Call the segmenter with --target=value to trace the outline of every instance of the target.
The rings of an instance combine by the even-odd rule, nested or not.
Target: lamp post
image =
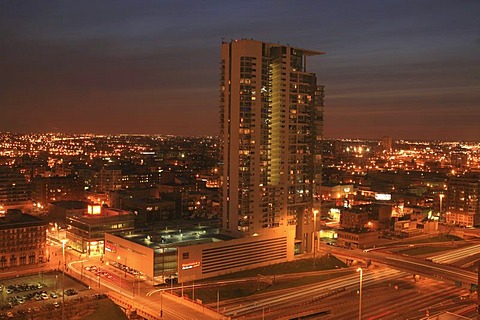
[[[125,255],[123,267],[124,273],[124,277],[126,280],[126,266],[127,268],[126,264],[127,258]],[[122,280],[120,275],[119,279],[120,277],[120,289],[122,286]],[[121,256],[117,256],[117,260],[121,261],[119,260],[121,260]]]
[[[316,241],[317,243],[316,234],[316,218],[318,211],[319,210],[315,209],[313,211],[314,216],[313,227],[313,265],[315,268],[316,252]]]
[[[362,289],[363,273],[363,269],[361,268],[357,268],[356,271],[360,273],[359,288],[359,314],[358,319],[361,320],[362,316]]]
[[[160,291],[161,303],[160,318],[163,319],[163,291],[164,290]]]
[[[101,269],[99,265],[97,273],[98,282],[98,286],[100,289],[101,285],[100,281],[101,275]]]
[[[442,202],[445,195],[443,194],[439,194],[439,201],[440,199],[439,206],[439,211],[441,215],[442,209]]]
[[[64,283],[65,277],[65,245],[68,241],[68,239],[63,239],[61,240],[62,246],[62,261],[63,265],[62,280],[62,320],[66,319],[65,318],[65,287]]]
[[[121,276],[119,276],[120,282],[120,291],[122,287],[122,280]],[[119,256],[117,256],[117,260],[119,260],[120,262],[121,258],[120,256]]]

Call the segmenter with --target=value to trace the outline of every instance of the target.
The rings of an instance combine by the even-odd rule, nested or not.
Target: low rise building
[[[105,233],[110,232],[131,232],[134,228],[134,214],[128,211],[117,209],[103,207],[99,205],[88,205],[87,210],[85,213],[67,217],[66,237],[69,241],[68,244],[73,249],[83,254],[92,255],[103,255],[104,251],[104,243]]]
[[[0,269],[11,267],[30,265],[34,265],[39,263],[46,262],[48,258],[46,251],[46,238],[47,222],[42,220],[37,217],[22,213],[20,210],[8,210],[4,217],[0,217]]]
[[[49,202],[65,200],[78,200],[76,201],[84,200],[85,194],[84,182],[75,176],[56,176],[52,177],[35,177],[32,181],[32,201],[36,204],[46,207]]]
[[[65,228],[66,222],[66,218],[71,216],[78,215],[82,215],[87,212],[88,202],[82,201],[75,201],[58,201],[52,202],[48,204],[48,213],[46,217],[47,221],[53,224],[57,223],[56,224],[62,228]]]
[[[379,232],[366,229],[338,229],[337,232],[337,242],[338,246],[353,249],[363,249],[370,248],[374,247],[377,243],[379,238]]]
[[[145,233],[134,233],[127,235],[105,233],[105,261],[117,266],[121,264],[121,268],[127,268],[155,283],[163,283],[167,278],[178,277],[178,282],[184,282],[208,278],[230,273],[293,260],[294,252],[294,229],[274,230],[272,234],[235,239],[220,234],[217,227],[210,227],[202,226],[183,230],[175,229],[163,229],[158,231]]]

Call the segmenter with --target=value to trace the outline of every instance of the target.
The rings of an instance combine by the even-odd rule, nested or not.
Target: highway
[[[363,261],[369,260],[380,267],[365,269],[363,278],[365,313],[365,319],[376,319],[418,319],[420,315],[430,312],[452,311],[458,307],[468,308],[467,312],[471,312],[472,300],[459,300],[461,295],[468,294],[468,290],[455,287],[454,282],[459,281],[467,287],[478,282],[476,273],[451,266],[439,264],[419,258],[377,251],[351,250],[328,246],[329,253],[352,260]],[[359,275],[350,269],[329,270],[322,273],[340,273],[338,278],[299,287],[267,292],[246,298],[222,301],[220,305],[220,313],[231,318],[262,319],[287,319],[293,313],[305,314],[320,313],[322,319],[352,319],[352,313],[357,311],[358,297],[356,293],[359,285]],[[221,315],[207,316],[198,308],[192,308],[190,302],[168,294],[169,288],[152,290],[151,284],[136,281],[131,275],[125,278],[122,271],[102,265],[111,274],[110,278],[98,277],[93,273],[87,272],[82,268],[88,264],[101,264],[98,258],[82,259],[68,252],[68,266],[70,271],[78,274],[78,278],[86,278],[91,285],[96,287],[99,283],[105,292],[113,291],[121,293],[125,298],[135,300],[135,308],[142,308],[159,315],[163,309],[163,319],[175,320],[182,319],[219,319]],[[219,286],[248,281],[253,279],[239,279],[199,284],[195,286]],[[477,250],[480,246],[474,246],[469,249],[462,248],[459,255],[466,255]],[[415,282],[412,275],[421,275],[444,282],[428,279]],[[413,313],[407,318],[398,316],[406,310]],[[279,280],[293,275],[276,275]],[[458,256],[454,251],[450,251],[449,256]],[[57,265],[60,261],[51,261],[52,265]],[[308,274],[299,274],[297,278]],[[216,309],[214,304],[209,308]]]
[[[371,289],[365,288],[362,301],[362,319],[376,320],[378,319],[387,320],[420,319],[428,315],[433,316],[446,311],[455,312],[471,312],[467,315],[475,315],[475,304],[472,298],[467,297],[469,291],[448,285],[440,281],[429,279],[423,279],[414,283],[410,278],[404,278],[394,286],[385,285]],[[358,296],[328,304],[325,304],[324,308],[330,312],[319,319],[355,319],[358,315]]]
[[[341,292],[355,290],[358,288],[358,274],[351,274],[331,280],[300,287],[295,287],[280,293],[276,292],[271,292],[261,297],[257,296],[254,300],[246,299],[242,303],[238,300],[222,303],[221,308],[221,312],[226,315],[233,317],[245,316],[246,315],[264,312],[265,307],[269,310],[287,308],[308,301],[318,300],[318,299]],[[364,273],[364,286],[367,287],[381,281],[387,281],[397,279],[404,276],[406,274],[396,270],[384,269],[369,271]]]
[[[480,244],[469,246],[466,247],[446,252],[431,257],[428,259],[435,263],[444,264],[452,264],[460,260],[466,259],[466,258],[480,254]]]
[[[363,291],[364,319],[419,319],[425,316],[427,312],[433,315],[445,311],[459,312],[466,308],[474,314],[475,303],[468,290],[451,285],[438,280],[423,278],[419,280],[414,279],[411,274],[383,267],[371,267],[363,271]],[[220,302],[220,311],[233,319],[294,319],[301,317],[308,319],[355,319],[358,315],[358,305],[359,273],[354,273],[330,280],[299,287],[291,287],[281,290],[264,292],[252,296]]]
[[[476,273],[452,266],[439,264],[421,258],[417,258],[405,255],[397,255],[389,253],[377,251],[370,251],[366,252],[358,250],[352,250],[335,247],[328,249],[331,253],[339,257],[363,261],[369,260],[375,263],[379,263],[394,268],[416,274],[444,280],[454,281],[459,281],[465,284],[477,284],[477,275]]]

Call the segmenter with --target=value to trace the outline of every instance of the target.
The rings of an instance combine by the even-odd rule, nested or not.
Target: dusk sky
[[[219,81],[220,47],[222,40],[248,38],[326,52],[325,55],[310,57],[308,71],[317,73],[319,83],[326,86],[325,113],[325,138],[380,138],[384,136],[407,139],[480,140],[480,0],[452,0],[258,1],[121,1],[49,1],[1,0],[0,5],[0,131],[26,132],[105,133],[139,133],[193,135],[214,135],[219,133]]]

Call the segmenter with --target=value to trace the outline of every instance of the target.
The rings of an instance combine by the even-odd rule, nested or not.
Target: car
[[[54,299],[58,298],[58,294],[57,296],[56,292],[51,292],[50,295],[50,297]]]
[[[46,300],[50,299],[49,298],[47,294],[46,293],[43,293],[39,296],[41,296],[41,299]]]
[[[60,306],[60,305],[56,300],[53,304],[53,305],[55,308],[59,308]]]
[[[68,296],[70,296],[78,294],[78,292],[73,289],[67,289],[66,291],[65,289],[65,294]]]

